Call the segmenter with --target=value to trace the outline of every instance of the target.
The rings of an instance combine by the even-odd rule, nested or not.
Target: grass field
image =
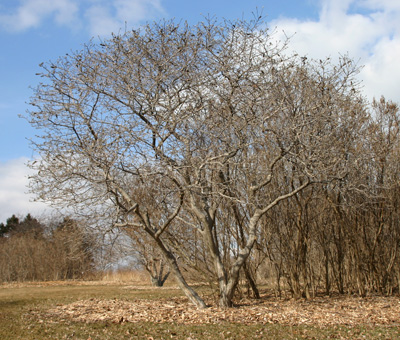
[[[135,307],[135,301],[139,301],[146,306],[145,312],[140,313],[156,314],[161,313],[156,304],[160,301],[185,301],[180,292],[173,286],[160,289],[155,289],[149,286],[131,286],[126,282],[54,282],[56,283],[0,285],[0,339],[27,339],[82,339],[86,340],[107,339],[245,339],[400,339],[400,330],[397,324],[359,324],[347,325],[333,324],[326,326],[309,324],[299,325],[272,323],[247,323],[233,322],[221,320],[217,323],[197,323],[161,322],[147,321],[143,318],[136,322],[127,322],[120,320],[107,319],[103,320],[80,320],[69,318],[68,313],[79,313],[79,309],[73,304],[79,301],[93,301],[93,305],[100,301],[123,302],[130,303]],[[51,310],[62,310],[63,306],[70,306],[62,317],[50,313]],[[85,313],[90,313],[90,307],[86,306]],[[242,308],[238,306],[237,313]],[[151,308],[153,301],[155,307]],[[134,315],[134,309],[130,313]],[[154,320],[153,316],[148,320]]]

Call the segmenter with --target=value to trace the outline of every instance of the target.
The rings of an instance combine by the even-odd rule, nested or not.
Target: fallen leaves
[[[162,299],[155,301],[140,299],[132,301],[115,299],[111,300],[93,299],[75,302],[69,305],[59,306],[47,311],[45,317],[54,321],[65,321],[69,320],[89,323],[103,321],[118,323],[129,322],[135,323],[144,322],[190,324],[213,324],[224,322],[247,324],[259,324],[274,323],[294,325],[317,325],[321,326],[366,324],[373,325],[400,325],[400,299],[396,297],[372,297],[368,298],[346,297],[316,298],[312,300],[281,300],[276,298],[264,297],[260,300],[242,301],[237,308],[223,309],[213,306],[203,310],[198,310],[184,298],[179,297],[171,299]]]

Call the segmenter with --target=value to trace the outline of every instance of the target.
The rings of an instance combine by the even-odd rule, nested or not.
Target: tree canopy
[[[194,26],[169,22],[153,23],[97,43],[91,42],[83,49],[42,65],[42,83],[34,90],[28,119],[39,131],[39,139],[32,143],[40,158],[31,165],[38,173],[32,177],[32,190],[39,198],[56,204],[75,207],[80,214],[106,219],[116,227],[149,237],[166,259],[173,274],[189,299],[199,307],[205,307],[204,301],[187,283],[181,271],[182,261],[193,263],[195,256],[203,256],[203,270],[215,277],[219,290],[221,307],[231,306],[240,271],[245,267],[255,243],[261,236],[261,221],[276,206],[316,184],[325,185],[338,181],[345,182],[360,157],[361,144],[354,141],[365,132],[368,111],[361,95],[356,77],[359,70],[353,61],[344,55],[336,64],[330,60],[314,60],[285,52],[287,42],[276,42],[260,18],[253,21],[220,22],[209,20]]]

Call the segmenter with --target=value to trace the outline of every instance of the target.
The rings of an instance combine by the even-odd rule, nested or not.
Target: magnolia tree
[[[259,225],[263,216],[282,201],[294,196],[310,185],[344,179],[356,155],[352,142],[362,123],[365,111],[354,77],[359,69],[345,56],[333,65],[329,59],[317,61],[285,53],[286,42],[276,42],[260,19],[252,21],[219,22],[209,21],[193,26],[171,22],[156,23],[118,35],[97,44],[91,42],[81,51],[67,55],[56,61],[43,64],[43,82],[34,90],[28,119],[39,131],[39,138],[32,143],[40,157],[31,166],[38,171],[32,178],[31,187],[38,198],[63,206],[71,206],[92,218],[111,219],[116,227],[150,237],[167,262],[172,274],[189,299],[199,308],[207,307],[204,301],[186,281],[181,270],[181,263],[201,253],[219,288],[219,303],[221,307],[231,307],[240,272],[250,260],[253,246],[260,236]]]

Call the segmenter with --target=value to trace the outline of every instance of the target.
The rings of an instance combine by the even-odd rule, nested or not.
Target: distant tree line
[[[45,224],[28,214],[22,221],[14,215],[7,219],[6,223],[0,223],[0,282],[58,280],[83,279],[95,270],[95,243],[93,237],[86,232],[77,221],[65,217],[62,222]]]

